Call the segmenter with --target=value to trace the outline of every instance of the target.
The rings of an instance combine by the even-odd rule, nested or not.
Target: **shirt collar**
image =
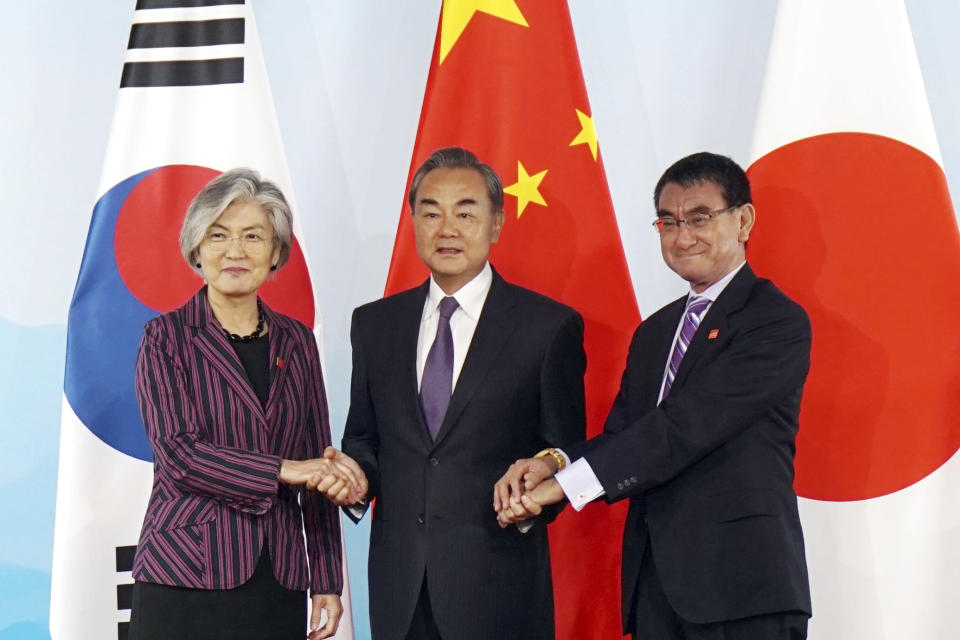
[[[491,265],[487,262],[479,274],[452,295],[457,300],[460,309],[474,320],[478,320],[493,281]],[[439,304],[446,295],[431,275],[429,289],[427,311],[431,314],[436,312]]]
[[[688,301],[694,297],[706,298],[713,302],[715,301],[733,278],[742,268],[747,263],[743,260],[739,265],[719,280],[700,293],[696,293],[691,289],[688,297]]]

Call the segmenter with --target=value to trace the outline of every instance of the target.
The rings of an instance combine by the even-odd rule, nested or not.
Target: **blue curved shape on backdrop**
[[[95,206],[68,319],[64,390],[70,406],[84,425],[101,440],[118,451],[145,461],[153,461],[153,453],[144,427],[135,395],[134,379],[135,363],[145,323],[160,314],[136,299],[123,282],[115,259],[114,238],[119,212],[133,188],[155,169],[150,169],[120,182],[106,193]]]

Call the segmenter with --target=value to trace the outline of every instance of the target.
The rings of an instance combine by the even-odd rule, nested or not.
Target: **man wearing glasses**
[[[665,263],[690,284],[690,293],[644,320],[634,335],[619,393],[600,437],[566,449],[560,459],[574,461],[561,471],[553,454],[516,462],[494,487],[501,525],[535,516],[543,506],[568,499],[576,510],[600,496],[609,502],[630,499],[623,544],[622,605],[624,630],[639,639],[772,640],[805,638],[811,607],[802,531],[793,487],[795,442],[802,391],[809,366],[811,331],[806,313],[769,281],[756,276],[746,262],[745,247],[756,218],[746,173],[728,157],[699,152],[680,160],[666,170],[654,190],[655,222]]]

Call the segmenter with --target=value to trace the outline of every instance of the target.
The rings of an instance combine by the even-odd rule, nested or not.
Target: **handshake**
[[[291,485],[304,485],[308,490],[317,491],[338,506],[351,506],[360,502],[366,497],[368,489],[368,481],[361,467],[349,456],[329,445],[323,452],[322,457],[302,461],[282,460],[279,477],[281,482]]]
[[[557,460],[551,455],[518,460],[511,465],[506,472],[494,486],[493,507],[500,527],[504,528],[513,523],[518,523],[540,515],[544,506],[561,502],[565,496],[557,480],[553,477],[560,467]]]
[[[561,502],[565,496],[559,484],[553,476],[560,469],[557,461],[551,456],[516,460],[494,486],[493,505],[499,525],[503,528],[540,515],[544,506]],[[332,447],[327,447],[320,458],[300,461],[283,460],[280,470],[280,482],[291,485],[304,485],[308,490],[317,491],[338,506],[352,506],[366,499],[368,490],[368,480],[358,463],[349,456]]]

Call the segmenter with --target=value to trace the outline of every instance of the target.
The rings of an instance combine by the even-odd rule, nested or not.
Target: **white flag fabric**
[[[814,640],[867,640],[958,637],[953,612],[960,593],[960,561],[954,552],[960,516],[960,462],[955,454],[960,443],[960,334],[956,330],[956,279],[960,271],[960,239],[906,9],[901,0],[780,0],[754,138],[750,176],[759,218],[747,254],[758,273],[774,280],[809,311],[813,327],[812,363],[801,412],[796,465],[814,608],[809,637]]]
[[[103,170],[69,318],[55,526],[50,625],[52,640],[124,639],[129,618],[132,561],[152,483],[152,454],[134,394],[134,366],[144,322],[181,305],[203,284],[181,258],[177,238],[187,204],[205,183],[227,168],[249,166],[282,188],[294,212],[294,236],[301,236],[295,201],[251,4],[242,0],[137,0]],[[296,239],[289,263],[260,292],[270,306],[313,327],[320,343],[320,313],[315,309],[307,261]],[[353,639],[348,582],[344,579],[344,615],[336,638]]]

